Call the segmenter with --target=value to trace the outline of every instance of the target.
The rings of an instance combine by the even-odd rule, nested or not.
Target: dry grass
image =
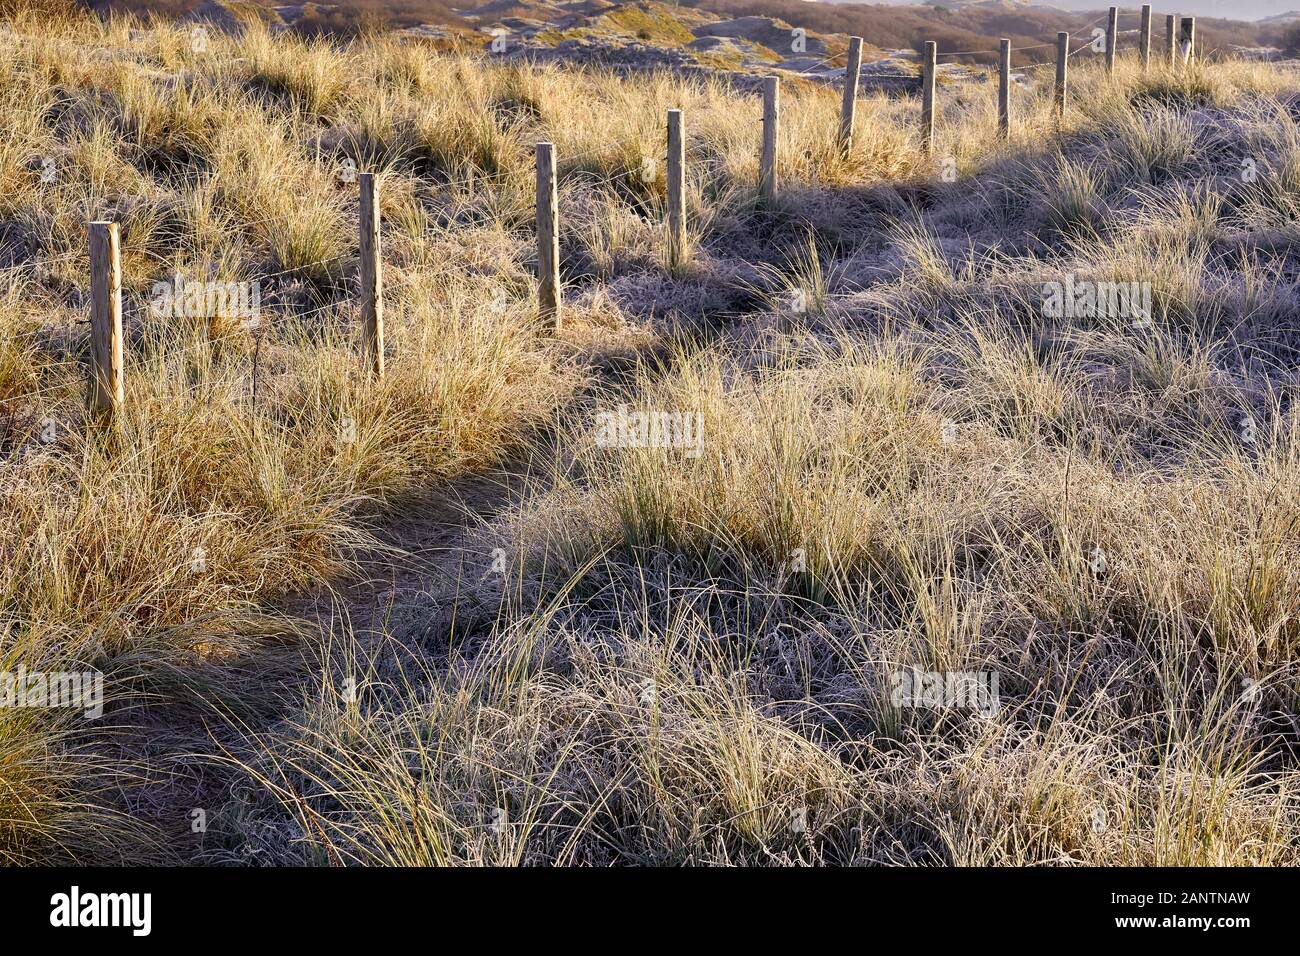
[[[1058,128],[1044,84],[1018,92],[1015,135],[1001,144],[985,86],[946,91],[936,161],[921,153],[911,99],[864,95],[852,153],[832,149],[837,93],[803,85],[786,91],[781,208],[762,210],[756,196],[758,99],[717,82],[495,66],[373,36],[342,46],[249,31],[193,51],[183,30],[15,15],[0,40],[0,201],[6,274],[0,323],[0,604],[7,624],[0,661],[109,673],[111,715],[198,701],[219,712],[256,697],[286,720],[248,727],[221,763],[240,772],[209,808],[215,832],[196,845],[128,826],[113,806],[153,768],[106,766],[85,724],[30,710],[0,710],[0,857],[341,863],[611,863],[1294,864],[1300,571],[1295,240],[1300,150],[1288,112],[1296,77],[1265,66],[1223,62],[1176,75],[1123,61],[1114,79],[1081,67],[1070,117]],[[377,620],[289,618],[282,599],[356,576],[379,524],[447,485],[526,452],[538,481]],[[126,414],[110,435],[86,429],[82,407],[84,220],[102,215],[123,223],[129,328]],[[382,384],[362,375],[354,327],[356,202],[347,163],[381,172],[391,356]],[[569,327],[555,340],[534,325],[531,145],[558,144]],[[261,283],[263,325],[250,331],[229,314],[162,320],[147,309],[152,284],[174,275]],[[1146,324],[1045,317],[1041,287],[1066,276],[1150,284],[1153,311]],[[663,111],[675,106],[687,116],[692,264],[670,274],[663,264]],[[898,704],[890,682],[908,668],[998,673],[1002,706],[992,717]],[[597,445],[592,415],[616,407],[700,416],[702,454]],[[236,688],[219,674],[226,663],[255,673],[269,645],[303,640],[319,677]],[[600,371],[642,350],[628,374]]]

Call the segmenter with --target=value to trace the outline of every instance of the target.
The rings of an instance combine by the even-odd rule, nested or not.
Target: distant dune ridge
[[[1099,28],[1100,17],[1022,2],[971,2],[956,8],[809,3],[798,0],[688,0],[682,5],[650,0],[614,3],[609,0],[491,0],[483,4],[441,8],[355,0],[337,4],[262,5],[240,0],[201,0],[178,9],[184,22],[203,22],[225,31],[237,31],[242,20],[252,16],[273,30],[292,30],[296,33],[350,35],[369,26],[394,29],[445,48],[480,48],[516,60],[647,71],[659,69],[726,76],[746,86],[774,67],[806,79],[835,82],[842,74],[849,35],[864,37],[864,83],[870,88],[899,90],[914,82],[916,54],[928,39],[938,43],[944,74],[961,78],[963,66],[994,64],[997,38],[1011,38],[1015,66],[1041,62],[1059,29],[1087,37]],[[1202,49],[1208,54],[1242,52],[1259,58],[1275,55],[1278,48],[1300,46],[1300,31],[1288,36],[1289,23],[1281,19],[1259,24],[1206,19],[1197,27]]]
[[[722,19],[737,18],[730,43],[702,42],[687,53],[707,53],[706,64],[715,67],[724,61],[755,64],[765,56],[753,43],[784,56],[791,52],[769,22],[773,20],[814,33],[863,36],[871,50],[918,49],[925,39],[935,39],[942,49],[986,49],[990,41],[1007,35],[1021,48],[1052,38],[1058,30],[1080,31],[1093,26],[1106,7],[1091,0],[1082,4],[1043,4],[1012,0],[963,0],[941,5],[897,4],[808,3],[803,0],[685,0],[686,6],[673,5],[655,14],[664,22],[677,17],[688,31],[696,27],[690,7]],[[368,24],[411,30],[424,36],[472,41],[474,32],[499,28],[532,38],[549,26],[553,32],[539,43],[552,45],[577,38],[557,34],[580,29],[587,35],[569,48],[590,53],[595,37],[624,35],[666,49],[672,38],[663,31],[637,37],[636,17],[619,14],[618,8],[636,8],[636,2],[507,0],[462,5],[441,0],[346,0],[340,3],[279,4],[236,0],[92,0],[98,9],[123,9],[205,19],[228,25],[232,9],[257,10],[267,22],[308,34],[324,32],[350,33]],[[1222,19],[1219,13],[1204,13],[1198,30],[1207,50],[1283,46],[1285,29],[1292,23],[1281,8],[1257,24]],[[1233,16],[1248,16],[1250,0],[1232,5]],[[1191,16],[1194,0],[1187,0],[1177,11]],[[681,63],[681,57],[667,55],[663,60]],[[987,55],[969,59],[991,63]],[[707,36],[723,36],[716,29]]]

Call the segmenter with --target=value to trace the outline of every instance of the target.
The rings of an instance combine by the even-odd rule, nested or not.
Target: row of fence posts
[[[91,273],[91,357],[89,403],[93,418],[101,423],[111,420],[124,401],[120,244],[119,226],[112,222],[97,221],[88,224]],[[364,366],[380,380],[385,370],[382,261],[380,247],[380,210],[374,173],[359,173],[359,260],[361,337]],[[561,323],[561,298],[557,169],[555,145],[539,142],[536,146],[536,216],[539,315],[547,329],[557,332]],[[682,110],[672,109],[667,112],[667,259],[674,269],[684,264],[688,256],[685,208],[685,130]],[[778,193],[778,135],[780,112],[780,88],[778,76],[763,78],[762,135],[758,183],[761,200],[771,206]],[[849,47],[837,141],[845,156],[852,148],[863,39],[852,36]],[[921,138],[927,152],[933,153],[935,138],[937,44],[926,42],[922,62]],[[1011,137],[1011,40],[1002,38],[999,49],[998,128],[1002,139]],[[1167,17],[1167,58],[1171,67],[1178,63],[1180,46],[1182,62],[1191,62],[1195,55],[1195,17],[1181,19],[1181,43],[1174,42],[1178,17]],[[1058,33],[1054,104],[1058,115],[1065,115],[1070,34]],[[1138,49],[1143,68],[1150,66],[1152,7],[1142,6]],[[1118,38],[1118,8],[1111,7],[1108,15],[1106,68],[1113,72]]]
[[[116,222],[92,221],[88,226],[91,279],[91,341],[88,406],[91,420],[101,425],[108,424],[115,418],[125,400],[120,245],[120,228]],[[380,239],[381,216],[375,174],[359,173],[359,232],[358,236],[361,333],[363,358],[366,368],[381,380],[385,372],[384,346],[383,279]]]
[[[1193,62],[1196,56],[1196,18],[1168,15],[1166,19],[1166,61],[1170,69]],[[934,109],[938,47],[932,42],[927,42],[923,53],[922,66],[922,138],[928,151],[932,151],[934,142]],[[1000,39],[999,60],[998,118],[999,133],[1005,140],[1011,135],[1011,40]],[[1054,104],[1058,117],[1063,117],[1067,107],[1069,59],[1072,55],[1069,32],[1061,32],[1057,35]],[[1153,17],[1152,5],[1141,6],[1138,49],[1142,69],[1149,69],[1151,62]],[[1105,66],[1108,73],[1114,73],[1118,48],[1118,29],[1119,7],[1112,7],[1108,10],[1105,50]]]

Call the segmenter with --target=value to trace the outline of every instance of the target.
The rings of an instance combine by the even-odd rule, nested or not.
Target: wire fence
[[[1109,33],[1102,32],[1088,38],[1075,48],[1067,53],[1068,58],[1089,50],[1100,54],[1106,53],[1105,42]],[[969,56],[996,56],[1001,54],[1001,47],[985,49],[937,52],[936,59]],[[1057,47],[1057,41],[1047,41],[1028,45],[1011,45],[1011,55],[1032,51]],[[1032,69],[1047,65],[1055,65],[1056,59],[1050,59],[1027,64],[1013,65],[1014,69],[1023,70]],[[1109,12],[1073,31],[1077,33],[1089,30],[1109,20]],[[1116,36],[1128,36],[1140,34],[1144,31],[1140,27],[1116,31]],[[1119,11],[1118,18],[1141,17],[1140,13],[1128,11]],[[1155,22],[1154,16],[1150,26],[1151,37],[1156,37]]]

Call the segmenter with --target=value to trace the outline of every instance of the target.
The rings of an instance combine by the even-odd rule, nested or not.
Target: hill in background
[[[1061,29],[1082,35],[1101,22],[1104,4],[1091,11],[1072,12],[1053,7],[1002,0],[936,5],[893,5],[807,2],[803,0],[685,0],[684,4],[649,4],[657,10],[647,17],[645,3],[610,3],[605,0],[559,3],[542,0],[502,0],[476,5],[434,0],[345,0],[339,3],[286,4],[198,0],[98,0],[90,5],[97,10],[125,10],[144,16],[183,17],[222,8],[259,16],[274,25],[285,25],[300,33],[350,35],[368,27],[423,30],[426,35],[453,38],[465,43],[488,42],[479,35],[495,26],[525,25],[529,36],[556,28],[548,40],[561,43],[565,30],[582,30],[595,35],[630,34],[637,40],[662,47],[686,46],[700,38],[691,32],[699,23],[701,10],[716,20],[750,17],[773,19],[819,34],[859,35],[876,50],[919,49],[926,40],[936,40],[941,51],[988,50],[991,40],[1008,36],[1018,48],[1049,42]],[[1282,45],[1288,22],[1280,17],[1256,24],[1221,18],[1200,18],[1197,31],[1207,51]],[[737,38],[743,42],[701,44],[705,52],[746,57],[749,42],[774,49],[770,26],[755,23],[757,34]],[[1136,26],[1136,6],[1128,10],[1122,29]],[[1157,34],[1163,29],[1163,11],[1157,11]],[[988,55],[967,58],[979,62],[992,62]]]

